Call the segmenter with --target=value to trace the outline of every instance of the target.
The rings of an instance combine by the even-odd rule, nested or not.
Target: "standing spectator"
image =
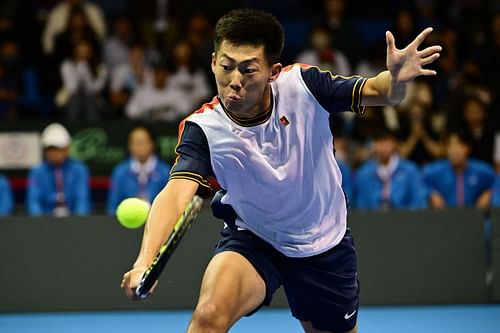
[[[0,175],[0,216],[4,216],[9,215],[12,213],[14,205],[12,192],[10,184],[7,178],[1,174]]]
[[[326,26],[317,25],[312,30],[310,34],[310,41],[309,39],[310,48],[304,50],[298,55],[296,61],[302,63],[318,66],[324,70],[328,70],[335,74],[346,76],[351,75],[351,68],[346,56],[340,51],[333,46],[331,33]]]
[[[76,45],[73,55],[70,59],[66,59],[61,65],[61,74],[63,86],[56,96],[56,102],[61,107],[65,107],[64,115],[66,119],[71,121],[84,120],[94,121],[100,118],[105,108],[103,99],[101,95],[106,83],[107,75],[107,71],[106,67],[98,63],[95,57],[94,51],[89,43],[83,40]]]
[[[153,85],[144,84],[137,88],[126,105],[126,116],[132,119],[139,119],[145,121],[151,121],[155,120],[166,121],[175,121],[179,119],[187,113],[191,111],[191,104],[190,100],[185,98],[183,94],[176,90],[170,88],[170,78],[173,72],[172,66],[167,62],[161,61],[155,64],[153,75],[154,79]]]
[[[425,183],[428,188],[428,199],[431,207],[437,208],[454,207],[469,207],[486,208],[489,206],[491,197],[491,188],[494,181],[495,174],[493,169],[487,163],[469,158],[471,147],[465,134],[458,132],[450,132],[446,139],[446,147],[448,158],[427,165],[423,170],[423,178]]]
[[[41,137],[44,156],[44,161],[39,165],[30,170],[28,178],[27,199],[26,205],[28,214],[33,216],[46,215],[53,215],[59,217],[67,216],[71,214],[82,215],[89,214],[91,209],[89,181],[89,172],[86,166],[81,162],[73,159],[69,157],[69,147],[71,142],[71,138],[65,127],[58,123],[52,123],[43,130]]]
[[[124,199],[130,197],[138,197],[151,203],[154,198],[165,185],[168,180],[170,171],[170,166],[164,162],[158,159],[155,153],[155,137],[151,130],[144,126],[140,125],[133,128],[128,135],[128,148],[130,155],[129,159],[118,164],[113,171],[111,181],[111,187],[108,194],[107,209],[108,214],[114,214],[119,203]]]
[[[106,35],[106,21],[99,6],[85,0],[63,0],[55,7],[50,11],[42,37],[42,43],[43,49],[46,55],[51,55],[54,50],[56,36],[66,30],[69,16],[74,8],[80,8],[88,19],[90,27],[98,37],[99,41],[103,41]]]
[[[361,209],[417,209],[426,207],[425,198],[425,188],[423,184],[416,164],[401,157],[397,152],[398,147],[395,134],[388,130],[381,130],[374,135],[374,150],[375,158],[364,163],[357,172],[354,198],[356,208]]]

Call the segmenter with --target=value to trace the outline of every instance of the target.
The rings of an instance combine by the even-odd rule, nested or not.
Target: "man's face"
[[[465,106],[464,115],[466,120],[469,125],[481,125],[483,124],[485,119],[486,113],[482,105],[477,101],[472,100],[472,101],[467,102]]]
[[[388,162],[391,156],[395,153],[397,148],[397,144],[395,139],[391,137],[386,137],[388,138],[381,138],[374,141],[374,145],[373,147],[376,158],[382,163],[384,164]]]
[[[48,163],[57,166],[62,165],[67,158],[69,153],[69,149],[67,148],[63,148],[49,147],[45,149],[45,157]]]
[[[452,135],[448,140],[447,145],[447,154],[449,160],[453,166],[463,166],[466,162],[468,158],[469,153],[469,149],[468,145],[464,144],[460,140],[456,135]]]
[[[154,153],[154,144],[146,130],[139,128],[134,130],[131,134],[129,138],[128,147],[131,155],[142,163],[146,162],[149,157]]]
[[[212,57],[212,70],[215,76],[217,86],[218,94],[226,108],[233,113],[244,115],[244,113],[253,109],[262,103],[267,85],[277,77],[281,68],[281,64],[276,64],[269,66],[265,57],[263,46],[240,45],[235,45],[223,40],[220,47]]]

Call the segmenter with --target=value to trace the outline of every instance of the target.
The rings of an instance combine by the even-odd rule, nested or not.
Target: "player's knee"
[[[218,306],[211,302],[203,302],[205,303],[198,304],[193,314],[192,325],[200,329],[203,329],[203,332],[225,332],[229,329],[230,323],[229,315]]]

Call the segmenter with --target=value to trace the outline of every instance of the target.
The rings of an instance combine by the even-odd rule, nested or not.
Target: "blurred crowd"
[[[2,0],[0,4],[0,121],[20,122],[28,118],[56,122],[45,130],[44,135],[59,137],[57,144],[44,142],[44,165],[30,171],[26,200],[26,211],[33,215],[52,213],[59,215],[91,213],[92,207],[88,186],[89,173],[84,164],[68,157],[69,134],[61,123],[76,121],[99,121],[129,119],[145,122],[177,122],[216,94],[210,67],[213,28],[217,18],[229,9],[246,6],[268,10],[276,15],[285,28],[286,42],[282,63],[307,63],[343,76],[355,75],[372,76],[385,69],[385,29],[394,32],[397,47],[404,47],[426,26],[435,28],[427,43],[443,45],[441,57],[434,66],[438,73],[436,77],[417,80],[409,86],[406,99],[396,107],[369,107],[361,117],[347,113],[336,116],[330,123],[335,137],[336,154],[344,179],[343,185],[352,209],[405,209],[457,207],[461,206],[486,208],[500,203],[500,101],[499,66],[495,59],[500,58],[500,2],[491,0],[455,0],[369,1],[325,0],[299,1],[225,0],[219,1],[141,0]],[[154,136],[145,125],[131,132],[128,143],[130,158],[113,171],[106,210],[111,214],[121,198],[134,195],[150,200],[167,180],[169,165],[159,160],[154,153]],[[8,180],[0,175],[0,214],[9,214],[13,210]],[[130,186],[121,181],[127,174],[137,181]],[[47,205],[33,203],[35,197],[45,198]],[[69,177],[64,173],[67,166],[71,171]],[[66,191],[80,192],[77,197]]]

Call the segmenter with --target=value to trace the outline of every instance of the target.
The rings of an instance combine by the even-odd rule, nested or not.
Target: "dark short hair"
[[[443,140],[445,144],[448,144],[452,136],[453,137],[457,137],[460,143],[467,146],[471,146],[472,142],[472,138],[471,138],[470,134],[463,130],[459,129],[451,129],[446,132],[444,136],[444,140]]]
[[[463,107],[465,111],[466,105],[472,102],[477,104],[486,112],[488,108],[488,104],[482,99],[476,95],[474,94],[470,94],[472,95],[467,96],[464,102]]]
[[[131,136],[134,131],[139,130],[144,130],[147,134],[150,139],[156,147],[157,136],[155,132],[152,127],[148,124],[143,122],[134,122],[130,127],[128,131],[127,138],[129,142],[131,137]]]
[[[274,15],[263,11],[245,8],[247,9],[238,9],[230,11],[219,19],[215,27],[214,46],[216,53],[224,40],[235,45],[241,45],[264,46],[264,53],[269,65],[273,64],[278,62],[284,45],[284,32],[283,28]]]
[[[383,126],[378,128],[373,131],[372,137],[374,141],[378,141],[382,140],[391,139],[397,141],[397,136],[396,132],[385,126]]]

